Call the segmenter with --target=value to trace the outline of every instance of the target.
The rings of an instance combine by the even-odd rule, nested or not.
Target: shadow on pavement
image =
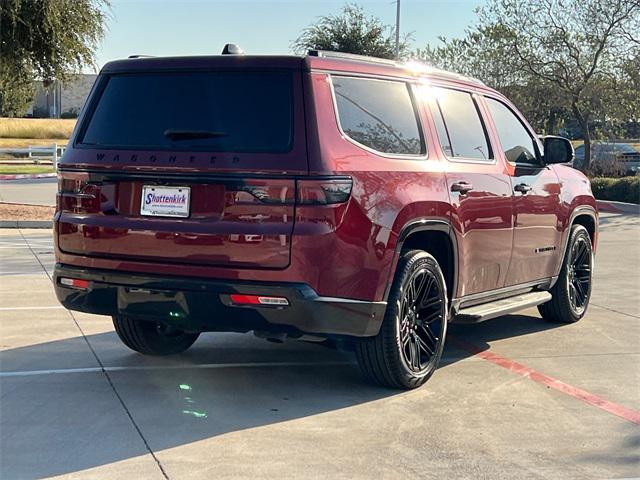
[[[160,451],[220,435],[358,406],[403,393],[369,385],[363,380],[351,354],[300,342],[289,342],[282,346],[274,346],[245,335],[205,335],[185,354],[168,358],[150,358],[131,353],[121,345],[114,333],[102,333],[86,337],[106,366],[122,366],[128,368],[108,372],[109,379],[153,451]],[[8,377],[2,378],[0,417],[2,436],[0,471],[1,478],[33,478],[71,473],[143,455],[148,452],[101,371]],[[70,357],[83,358],[88,346],[80,337],[1,351],[0,362],[3,371],[55,368]],[[450,325],[450,334],[484,349],[490,348],[489,342],[503,338],[532,334],[558,326],[533,317],[517,315],[498,319],[479,325]],[[201,368],[197,365],[249,363],[289,361],[293,365]],[[464,359],[472,354],[448,345],[445,351],[444,365]],[[90,365],[67,362],[64,368],[78,368]],[[314,365],[294,365],[301,362],[318,362]]]

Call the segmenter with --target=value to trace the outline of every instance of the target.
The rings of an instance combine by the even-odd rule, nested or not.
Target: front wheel
[[[139,320],[124,316],[112,316],[115,329],[117,334],[123,343],[131,349],[143,354],[160,356],[177,354],[185,351],[195,342],[200,333],[194,333],[186,332],[177,328],[157,322]]]
[[[591,239],[585,227],[581,225],[574,225],[571,230],[563,265],[559,276],[554,286],[550,291],[552,295],[552,300],[539,306],[538,309],[542,317],[547,320],[558,323],[575,323],[585,315],[591,295],[593,267],[593,255]]]
[[[447,320],[447,297],[445,280],[439,265],[435,258],[426,252],[418,250],[412,250],[403,253],[399,261],[382,326],[380,332],[374,337],[360,339],[356,345],[356,353],[359,365],[366,377],[378,384],[392,388],[409,389],[418,387],[427,381],[436,369],[443,351]]]

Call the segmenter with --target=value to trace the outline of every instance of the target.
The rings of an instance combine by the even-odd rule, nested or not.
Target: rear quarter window
[[[96,101],[90,106],[89,117],[84,123],[77,144],[102,148],[227,151],[234,152],[286,152],[291,150],[293,141],[293,108],[292,75],[288,72],[244,72],[189,72],[118,74],[105,77]]]
[[[337,109],[338,120],[343,132],[351,139],[360,144],[382,153],[397,155],[420,155],[426,153],[413,101],[408,86],[405,82],[334,76],[332,81]]]

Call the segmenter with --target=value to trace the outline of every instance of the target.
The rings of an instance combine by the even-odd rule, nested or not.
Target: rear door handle
[[[532,188],[530,185],[523,183],[517,184],[514,188],[515,191],[520,193],[525,194],[532,190]]]
[[[451,185],[451,192],[458,192],[461,194],[465,194],[470,191],[473,190],[473,185],[469,183],[464,181],[460,181]]]

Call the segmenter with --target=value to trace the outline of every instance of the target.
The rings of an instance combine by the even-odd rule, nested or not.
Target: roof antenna
[[[223,55],[227,55],[231,54],[236,55],[243,55],[244,51],[236,44],[231,43],[225,45],[222,52]]]

